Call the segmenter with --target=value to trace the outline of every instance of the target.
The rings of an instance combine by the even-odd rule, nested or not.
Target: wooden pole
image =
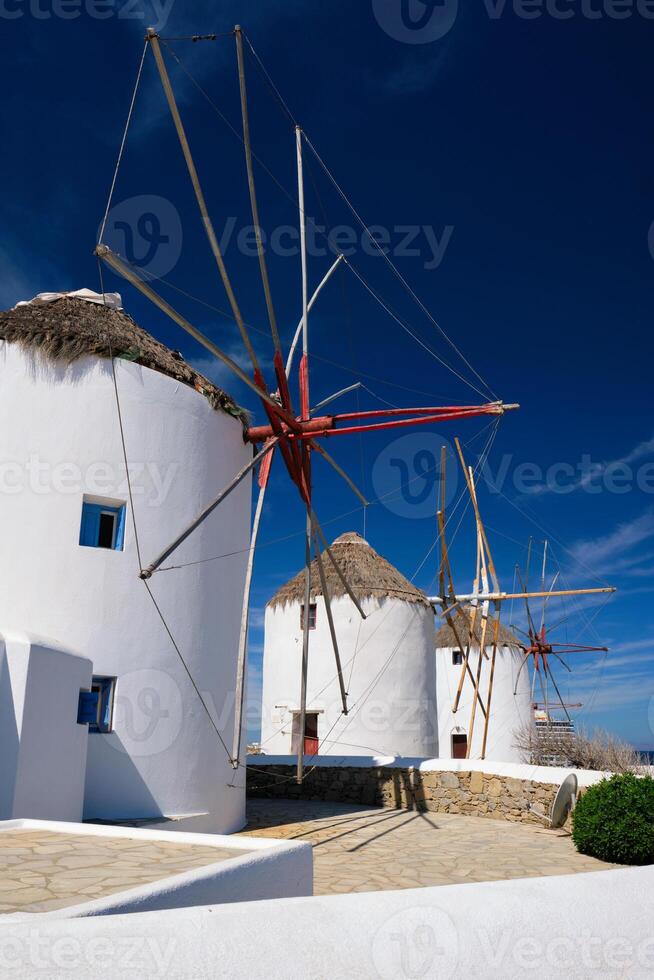
[[[242,733],[243,708],[247,659],[249,612],[251,586],[255,553],[261,517],[267,488],[267,484],[263,484],[260,488],[252,527],[243,596],[238,651],[235,702],[235,718],[232,754],[232,765],[237,769],[239,762]]]
[[[324,548],[344,588],[360,615],[362,619],[366,620],[367,617],[361,606],[360,602],[352,590],[343,573],[333,555],[320,525],[314,512],[311,513],[315,522],[315,526]]]
[[[366,508],[370,505],[367,500],[348,475],[325,449],[321,444],[312,440],[310,443],[311,448],[315,449],[319,454],[342,478]]]
[[[297,421],[280,407],[279,403],[249,377],[244,370],[213,342],[181,315],[134,272],[124,260],[103,243],[96,247],[94,253],[112,269],[132,284],[156,306],[229,368],[232,373],[272,408],[281,419],[293,429],[298,427]]]
[[[251,209],[255,234],[260,271],[267,309],[275,350],[281,353],[281,346],[272,297],[261,230],[253,167],[249,119],[242,32],[241,26],[237,25],[235,31],[243,132],[243,138]]]
[[[235,319],[244,344],[250,357],[254,370],[259,373],[258,361],[247,331],[223,258],[218,241],[208,210],[195,165],[162,54],[158,36],[153,27],[147,30],[147,38],[151,46],[166,98],[173,120],[195,194],[205,231],[212,252]]]
[[[295,130],[296,138],[297,170],[300,231],[302,283],[302,328],[303,372],[301,366],[301,410],[303,419],[308,419],[310,414],[309,374],[307,361],[308,353],[308,282],[306,236],[306,221],[302,150],[302,129],[297,125]]]
[[[486,708],[486,712],[480,758],[484,761],[486,754],[487,741],[491,714],[491,708],[494,680],[497,650],[499,640],[500,622],[500,615],[499,608],[496,607],[496,617],[494,622],[493,641],[488,692]]]
[[[232,492],[262,459],[273,450],[278,441],[277,437],[269,441],[219,494],[176,538],[171,544],[167,547],[145,568],[141,570],[139,578],[148,580],[161,565],[210,515]]]
[[[341,263],[344,259],[343,255],[339,254],[337,258],[328,271],[314,292],[308,304],[308,311],[310,313],[321,291]],[[304,323],[304,314],[299,322],[290,348],[286,366],[286,375],[290,376],[291,371],[296,348],[301,337]]]
[[[337,638],[331,607],[331,601],[330,597],[323,565],[317,533],[314,524],[313,531],[314,548],[319,575],[333,648],[335,658],[341,697],[343,714],[348,715],[347,693],[345,687]]]
[[[308,509],[307,513],[305,535],[305,583],[303,617],[303,639],[302,652],[299,733],[299,743],[298,747],[296,780],[298,784],[302,784],[304,772],[304,744],[306,720],[309,643],[309,631],[311,584],[311,513]]]

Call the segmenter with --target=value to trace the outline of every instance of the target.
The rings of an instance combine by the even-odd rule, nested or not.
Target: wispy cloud
[[[641,441],[623,455],[614,459],[597,463],[588,467],[576,481],[566,484],[566,491],[571,492],[590,486],[607,473],[620,467],[631,464],[654,454],[654,437]],[[540,496],[551,493],[560,492],[560,487],[553,483],[542,483],[532,487],[526,487],[524,492],[529,495]]]
[[[626,551],[654,537],[654,512],[648,510],[643,514],[629,522],[621,523],[609,534],[590,540],[580,541],[573,545],[571,552],[578,562],[587,566],[591,566],[605,563],[617,557],[621,558]]]

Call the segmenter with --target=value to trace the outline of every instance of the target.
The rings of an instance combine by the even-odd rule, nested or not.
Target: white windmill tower
[[[311,567],[311,588],[308,622],[311,633],[311,675],[303,723],[296,680],[301,666],[303,626],[305,621],[304,569],[278,590],[266,606],[262,706],[262,744],[267,754],[286,755],[303,751],[305,755],[433,757],[437,751],[435,707],[434,631],[433,612],[427,597],[354,531],[339,536]],[[331,627],[325,603],[325,592],[331,597],[331,614],[343,666],[340,676],[333,666]],[[336,571],[342,569],[349,585],[349,594]]]
[[[51,294],[0,315],[0,458],[12,467],[0,509],[3,561],[0,566],[0,628],[39,635],[92,661],[96,713],[90,724],[84,806],[85,817],[111,819],[193,815],[198,829],[229,833],[244,823],[244,792],[227,788],[234,771],[198,703],[196,686],[214,706],[218,735],[231,741],[234,722],[234,685],[250,523],[250,485],[248,479],[205,521],[203,539],[179,557],[197,559],[223,552],[236,553],[232,560],[187,568],[144,584],[138,580],[142,554],[156,553],[168,541],[170,527],[197,514],[215,490],[252,459],[252,451],[243,440],[244,416],[232,400],[139,326],[120,308],[120,297],[82,291],[72,295]],[[50,737],[46,727],[40,734],[44,746]],[[69,705],[70,725],[78,720]]]

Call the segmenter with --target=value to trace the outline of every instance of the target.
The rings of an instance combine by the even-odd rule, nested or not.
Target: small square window
[[[82,505],[82,510],[79,541],[80,546],[99,548],[110,550],[124,550],[125,504],[120,502],[100,503],[84,498]]]
[[[309,630],[316,630],[317,607],[317,603],[314,602],[309,604],[309,617],[308,626]],[[300,629],[304,631],[304,604],[301,605],[300,625]]]
[[[454,650],[452,653],[452,665],[457,666],[462,665],[464,661],[464,657],[462,651],[458,650]]]
[[[116,677],[92,677],[91,691],[81,691],[80,695],[77,722],[81,724],[88,724],[90,732],[107,733],[113,731],[113,718]]]

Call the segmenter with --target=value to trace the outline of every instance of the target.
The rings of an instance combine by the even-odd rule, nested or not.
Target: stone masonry
[[[463,814],[544,826],[558,788],[554,785],[479,772],[422,771],[413,768],[359,767],[308,767],[304,783],[300,786],[294,782],[294,767],[280,765],[263,766],[257,760],[257,771],[248,770],[247,777],[248,796],[255,798],[276,798],[329,801],[399,809]]]

